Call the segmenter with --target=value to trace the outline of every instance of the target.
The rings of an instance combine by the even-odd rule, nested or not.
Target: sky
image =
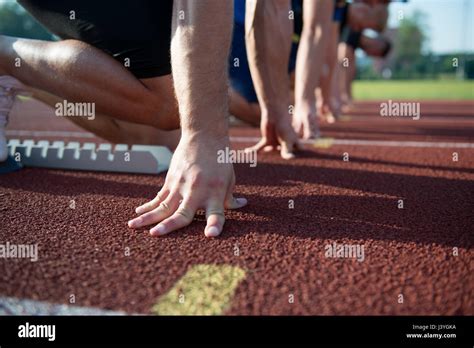
[[[389,27],[398,27],[398,21],[399,11],[403,11],[403,15],[409,16],[418,10],[425,14],[425,20],[427,33],[430,38],[427,48],[431,51],[435,53],[469,52],[474,53],[474,0],[409,0],[408,3],[394,3],[390,5],[390,10]],[[4,2],[13,0],[0,0],[0,5]]]
[[[403,11],[403,15],[410,16],[413,12],[417,10],[421,11],[424,15],[425,28],[430,40],[427,46],[429,50],[435,53],[469,52],[474,53],[474,0],[409,0],[409,3],[394,3],[390,5],[389,27],[397,27],[399,11]]]

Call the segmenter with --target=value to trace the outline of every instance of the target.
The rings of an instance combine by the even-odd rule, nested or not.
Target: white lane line
[[[330,141],[332,145],[344,145],[367,146],[377,146],[400,147],[410,147],[433,148],[474,148],[474,143],[441,142],[406,141],[396,141],[374,140],[345,139],[344,139],[322,138],[320,139]],[[250,143],[257,142],[261,139],[257,137],[231,137],[231,142]],[[301,140],[302,143],[311,145],[316,143],[314,140]]]
[[[366,146],[407,147],[434,148],[474,148],[474,143],[440,142],[408,141],[373,140],[345,139],[323,138],[321,139],[331,141],[331,145],[343,145]],[[87,132],[61,131],[38,131],[16,130],[7,130],[7,135],[10,136],[35,137],[49,137],[72,138],[95,138],[94,134]],[[236,136],[231,137],[231,141],[238,143],[250,143],[257,142],[261,139],[257,137],[243,137]],[[311,145],[316,142],[313,140],[302,140],[302,143]]]
[[[6,132],[7,136],[18,137],[16,136],[31,137],[51,137],[72,138],[93,138],[96,136],[93,134],[88,132],[66,131],[39,131],[17,130],[7,130]]]
[[[127,313],[120,311],[103,310],[103,309],[88,307],[71,306],[62,304],[57,304],[41,301],[22,299],[7,297],[0,297],[0,316],[11,315],[90,315],[94,316],[97,315],[101,316],[106,315],[127,315]]]

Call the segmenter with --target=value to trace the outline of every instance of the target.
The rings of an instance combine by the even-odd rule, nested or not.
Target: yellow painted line
[[[334,142],[334,139],[332,138],[319,138],[313,142],[313,146],[317,148],[328,148],[332,146]]]
[[[229,307],[235,291],[240,281],[244,279],[246,275],[245,271],[239,267],[227,265],[209,265],[204,264],[191,267],[186,273],[167,293],[160,297],[158,301],[152,308],[152,312],[159,315],[222,315]]]

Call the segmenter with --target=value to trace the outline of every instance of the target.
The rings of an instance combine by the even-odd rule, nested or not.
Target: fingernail
[[[129,221],[129,227],[137,227],[142,223],[142,219],[140,218],[135,218],[137,219],[133,219]]]
[[[135,209],[135,213],[139,214],[141,210],[140,207],[138,207]]]
[[[158,236],[164,234],[166,230],[165,225],[159,224],[150,230],[150,234],[154,236]]]
[[[211,226],[205,231],[205,235],[208,237],[215,237],[219,235],[219,231],[217,227],[215,226]]]

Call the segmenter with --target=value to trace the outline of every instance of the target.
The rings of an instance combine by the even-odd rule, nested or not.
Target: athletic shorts
[[[354,49],[354,50],[360,47],[360,43],[362,32],[360,31],[355,31],[351,29],[345,34],[344,40],[343,40],[346,44]]]
[[[138,78],[149,78],[171,74],[170,46],[171,42],[171,28],[173,0],[123,0],[117,1],[103,0],[19,0],[17,1],[46,28],[61,39],[75,39],[91,45],[105,52],[110,55],[126,67]]]
[[[293,13],[294,13],[294,33],[297,38],[298,36],[298,40],[302,33],[303,27],[303,1],[301,0],[292,0],[291,4]]]
[[[334,8],[333,19],[332,17],[333,22],[338,22],[342,25],[340,26],[345,26],[347,22],[348,8],[349,4],[344,0],[334,0]]]
[[[239,23],[234,23],[234,28],[231,51],[229,58],[229,75],[231,87],[241,95],[250,103],[257,103],[258,101],[254,87],[247,57],[245,42],[245,26]],[[297,50],[297,44],[293,42],[292,46],[288,71],[290,72],[295,71]]]

